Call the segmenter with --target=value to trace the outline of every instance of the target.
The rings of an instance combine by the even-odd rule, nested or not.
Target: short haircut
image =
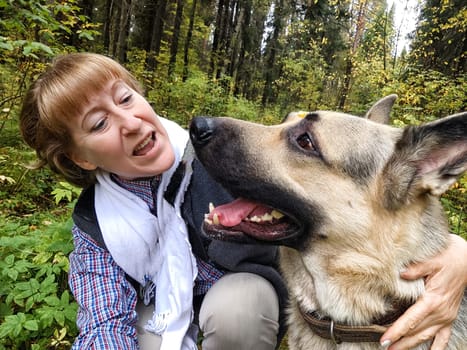
[[[31,86],[26,94],[20,114],[20,131],[26,143],[37,152],[38,161],[34,167],[38,168],[47,165],[55,172],[64,176],[67,181],[80,187],[86,187],[96,182],[94,171],[85,170],[76,165],[68,155],[74,145],[67,122],[80,116],[85,105],[89,102],[91,97],[100,92],[111,79],[121,79],[138,93],[142,93],[142,89],[132,74],[116,61],[103,55],[91,53],[70,53],[56,58],[49,67]]]

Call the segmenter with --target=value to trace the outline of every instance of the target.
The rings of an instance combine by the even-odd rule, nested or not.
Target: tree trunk
[[[344,81],[338,104],[338,109],[340,110],[344,110],[345,105],[348,94],[350,90],[351,80],[353,65],[352,57],[348,56],[346,59],[346,67],[344,75]]]
[[[226,67],[226,62],[228,59],[228,53],[230,49],[230,41],[231,25],[233,21],[231,17],[233,12],[234,11],[230,11],[231,2],[230,0],[226,0],[222,15],[223,21],[222,19],[222,24],[220,32],[220,58],[218,62],[218,68],[216,74],[216,78],[219,79],[225,71]]]
[[[133,17],[131,28],[132,28],[129,41],[132,46],[133,47],[141,49],[147,52],[150,50],[151,37],[155,14],[158,2],[154,0],[133,0],[132,13],[132,19]]]
[[[111,0],[106,0],[105,3],[105,9],[104,16],[102,34],[103,32],[103,41],[104,51],[108,53],[109,53],[110,37],[110,22],[112,5],[113,1]]]
[[[117,48],[115,55],[121,63],[125,62],[126,60],[127,41],[128,37],[130,23],[131,13],[131,0],[123,0],[121,3],[121,9],[119,25],[118,27],[119,29],[118,33]]]
[[[190,18],[189,25],[184,47],[184,64],[182,80],[185,82],[188,77],[189,67],[189,51],[191,43],[192,38],[196,12],[197,0],[193,0],[190,16]]]
[[[243,79],[247,79],[247,75],[244,74],[245,64],[245,59],[246,53],[251,47],[247,44],[253,40],[249,38],[249,32],[251,24],[251,5],[249,1],[240,1],[242,14],[241,17],[239,29],[240,33],[238,34],[239,38],[238,49],[237,62],[232,73],[232,77],[234,82],[234,88],[233,92],[235,96],[242,93],[241,88],[241,84]]]
[[[217,72],[219,68],[219,63],[221,58],[221,54],[222,30],[224,18],[223,13],[224,8],[228,2],[228,0],[219,0],[217,10],[213,40],[211,53],[210,68],[211,77],[213,78],[217,76]]]
[[[256,8],[251,12],[251,2],[248,2],[249,9],[245,10],[245,16],[251,24],[249,30],[244,32],[245,55],[244,59],[245,63],[240,67],[241,71],[239,75],[239,81],[241,81],[241,87],[242,95],[251,100],[256,99],[262,92],[260,85],[255,82],[259,81],[263,76],[262,52],[263,36],[265,29],[265,25],[268,11],[267,7],[261,8]]]
[[[251,11],[252,13],[251,4],[249,1],[240,1],[241,6],[241,14],[239,22],[238,45],[238,52],[236,55],[236,63],[233,67],[234,69],[232,73],[232,79],[234,83],[234,87],[233,91],[234,95],[242,94],[242,80],[247,79],[247,80],[252,78],[251,75],[248,79],[248,74],[245,74],[246,65],[245,58],[247,54],[247,50],[249,53],[251,49],[251,43],[254,39],[249,37],[251,30]]]
[[[168,71],[168,76],[171,77],[175,71],[176,61],[178,50],[178,45],[180,33],[180,29],[182,20],[183,13],[184,1],[182,0],[177,0],[177,6],[176,13],[174,21],[174,27],[172,36],[172,40],[170,50],[170,55]]]
[[[282,30],[282,18],[283,0],[278,0],[274,9],[274,21],[273,36],[268,44],[268,48],[269,52],[266,60],[265,75],[265,81],[262,98],[262,106],[264,107],[272,100],[273,94],[273,90],[272,86],[274,81],[276,77],[276,57],[280,46],[279,41],[279,36]]]
[[[122,5],[120,4],[116,4],[113,1],[111,11],[112,9],[110,21],[111,23],[109,39],[110,38],[111,45],[109,51],[112,56],[116,56],[118,43],[119,30],[118,26],[120,21],[121,15],[121,11]]]
[[[344,110],[347,98],[349,94],[351,86],[351,81],[353,70],[353,58],[356,53],[362,38],[364,32],[366,21],[366,15],[368,8],[368,0],[360,0],[357,18],[355,24],[353,39],[351,46],[350,51],[346,59],[346,67],[344,75],[344,83],[341,92],[338,105],[338,110]]]
[[[166,15],[167,0],[158,0],[156,10],[155,16],[153,24],[152,31],[150,46],[148,54],[147,63],[147,69],[150,71],[155,71],[157,64],[157,56],[159,55],[161,44],[164,28],[164,19]]]

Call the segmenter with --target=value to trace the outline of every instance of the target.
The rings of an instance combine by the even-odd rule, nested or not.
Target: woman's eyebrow
[[[123,80],[119,79],[117,79],[112,85],[110,91],[111,89],[111,93],[115,93],[119,88],[123,87],[129,89],[129,87]]]
[[[108,85],[104,85],[105,87],[102,92],[108,91],[109,94],[113,97],[113,96],[118,90],[122,88],[130,90],[132,89],[121,79],[115,79],[115,80],[109,88]],[[98,105],[93,105],[92,107],[88,109],[84,109],[82,113],[79,114],[83,117],[82,118],[80,125],[82,129],[83,128],[87,118],[98,111],[102,108]],[[92,99],[93,98],[89,99],[89,104],[93,104]]]
[[[85,129],[85,124],[88,118],[99,110],[99,107],[95,106],[81,114],[82,118],[81,117],[80,127],[83,129]]]
[[[103,108],[102,107],[99,103],[97,103],[91,98],[90,98],[87,103],[84,107],[82,111],[79,115],[81,118],[81,122],[80,124],[81,128],[84,128],[87,119],[92,115],[96,113]]]

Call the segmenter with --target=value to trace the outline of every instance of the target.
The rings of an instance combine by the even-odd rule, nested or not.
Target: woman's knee
[[[148,331],[144,328],[148,320],[151,319],[154,311],[154,305],[145,306],[142,302],[138,302],[136,308],[138,315],[138,320],[136,326],[137,336],[140,350],[156,350],[160,349],[162,338],[154,333]]]
[[[279,304],[278,297],[271,283],[262,277],[251,273],[234,273],[222,277],[211,289],[207,294],[201,307],[199,318],[200,327],[204,334],[203,349],[240,349],[274,349],[277,341],[279,310]]]

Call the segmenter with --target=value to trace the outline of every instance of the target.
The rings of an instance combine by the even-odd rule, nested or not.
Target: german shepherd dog
[[[424,280],[406,281],[398,277],[401,269],[413,262],[426,260],[444,249],[447,243],[448,225],[438,197],[450,187],[467,168],[467,111],[422,125],[397,128],[386,125],[396,96],[390,95],[377,102],[366,114],[365,118],[329,111],[291,113],[280,125],[268,126],[227,118],[212,118],[196,117],[191,123],[190,132],[196,155],[211,175],[238,199],[231,203],[212,208],[203,225],[204,232],[211,237],[239,242],[280,245],[281,268],[290,292],[288,341],[290,348],[303,350],[350,349],[380,349],[379,339],[387,327],[405,311],[424,291]],[[448,349],[467,350],[467,294],[453,328]],[[415,349],[429,349],[429,341]]]

